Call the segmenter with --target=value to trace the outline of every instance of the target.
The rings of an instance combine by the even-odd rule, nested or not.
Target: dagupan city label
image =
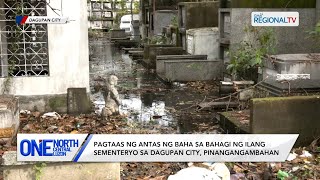
[[[69,20],[69,18],[67,17],[56,17],[38,16],[16,16],[16,23],[20,25],[27,24],[64,24],[68,22]]]

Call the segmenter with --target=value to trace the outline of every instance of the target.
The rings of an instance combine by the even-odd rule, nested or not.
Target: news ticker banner
[[[244,134],[240,135],[230,134],[134,134],[17,134],[17,161],[59,161],[88,162],[282,162],[286,160],[291,150],[299,135],[297,134]]]

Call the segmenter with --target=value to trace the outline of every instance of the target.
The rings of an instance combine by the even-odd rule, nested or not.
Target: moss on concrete
[[[57,96],[49,98],[48,103],[49,107],[54,110],[60,109],[60,108],[68,106],[67,105],[67,99],[64,95],[64,97],[60,96]]]
[[[251,133],[264,134],[299,134],[299,137],[295,145],[296,146],[305,146],[310,144],[314,139],[314,137],[318,137],[320,134],[319,124],[318,118],[320,114],[319,110],[320,104],[320,96],[293,96],[289,97],[275,97],[256,99],[252,100],[251,107],[250,129]]]
[[[191,64],[187,66],[187,68],[191,68],[195,70],[201,70],[201,66],[202,67],[199,63],[191,63]]]
[[[55,111],[59,113],[66,113],[67,111],[67,95],[65,94],[58,94],[56,95],[48,95],[28,96],[19,96],[19,103],[20,109],[24,109],[34,111],[38,111],[42,113],[53,111]]]
[[[241,124],[239,119],[238,119],[232,115],[234,112],[229,111],[227,112],[223,112],[219,113],[221,118],[220,119],[220,125],[222,125],[222,129],[223,127],[226,132],[226,130],[231,131],[228,133],[250,133],[249,126],[250,125]]]
[[[320,96],[290,96],[288,97],[272,97],[260,98],[256,98],[252,99],[253,103],[256,103],[269,101],[270,103],[274,101],[289,100],[296,100],[311,99],[320,99]]]

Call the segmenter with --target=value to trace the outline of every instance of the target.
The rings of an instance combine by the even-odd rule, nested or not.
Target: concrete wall
[[[37,96],[50,95],[62,95],[67,93],[67,88],[74,87],[83,87],[87,88],[87,92],[89,92],[89,64],[88,41],[88,33],[87,0],[81,0],[76,3],[69,1],[51,0],[50,5],[53,7],[62,7],[63,15],[74,21],[66,24],[48,24],[48,42],[50,75],[47,77],[19,77],[13,78],[10,93],[19,96]],[[48,16],[58,16],[47,6]],[[1,84],[6,80],[1,77],[0,84]],[[21,104],[21,108],[24,108],[26,104]]]
[[[185,2],[183,3],[179,3],[179,17],[178,22],[179,20],[179,26],[184,27],[186,30],[194,28],[209,27],[218,27],[218,16],[219,2]]]
[[[317,21],[315,8],[293,9],[261,9],[239,8],[232,8],[231,11],[231,35],[230,39],[231,45],[230,49],[234,49],[235,45],[241,41],[247,39],[244,29],[247,26],[251,26],[251,12],[256,11],[295,11],[299,12],[300,20],[300,25],[297,27],[273,27],[277,41],[276,51],[277,54],[300,53],[305,53],[320,52],[320,48],[317,47],[312,39],[307,39],[308,33],[306,32],[314,29]]]
[[[178,23],[180,32],[179,35],[179,43],[184,48],[182,49],[186,50],[186,43],[187,39],[186,34],[186,30],[195,28],[210,27],[218,27],[218,19],[219,2],[186,2],[182,3],[179,3]]]
[[[171,10],[159,10],[154,13],[154,27],[153,34],[156,35],[161,35],[162,31],[162,28],[167,26],[171,24],[173,18],[177,16],[177,11]]]
[[[319,106],[320,108],[320,96],[298,96],[296,97],[290,97],[268,98],[255,99],[251,100],[250,125],[250,132],[260,134],[296,134],[296,133],[300,134],[296,145],[309,145],[314,139],[320,135],[320,121],[317,119],[320,115]]]
[[[202,60],[190,60],[178,61],[174,60],[176,61],[166,61],[164,62],[165,66],[165,75],[164,77],[169,81],[182,81],[180,82],[189,81],[204,81],[208,80],[221,79],[222,77],[222,69],[223,65],[222,61]]]
[[[206,55],[208,56],[208,60],[214,60],[219,59],[219,29],[215,27],[216,28],[207,28],[191,29],[187,30],[187,51],[189,54],[196,55]]]

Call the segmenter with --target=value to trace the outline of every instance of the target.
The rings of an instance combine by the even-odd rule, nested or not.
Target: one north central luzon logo
[[[67,156],[67,152],[71,152],[71,148],[78,147],[79,147],[79,141],[76,139],[51,139],[35,140],[23,139],[20,143],[20,152],[22,156]]]

